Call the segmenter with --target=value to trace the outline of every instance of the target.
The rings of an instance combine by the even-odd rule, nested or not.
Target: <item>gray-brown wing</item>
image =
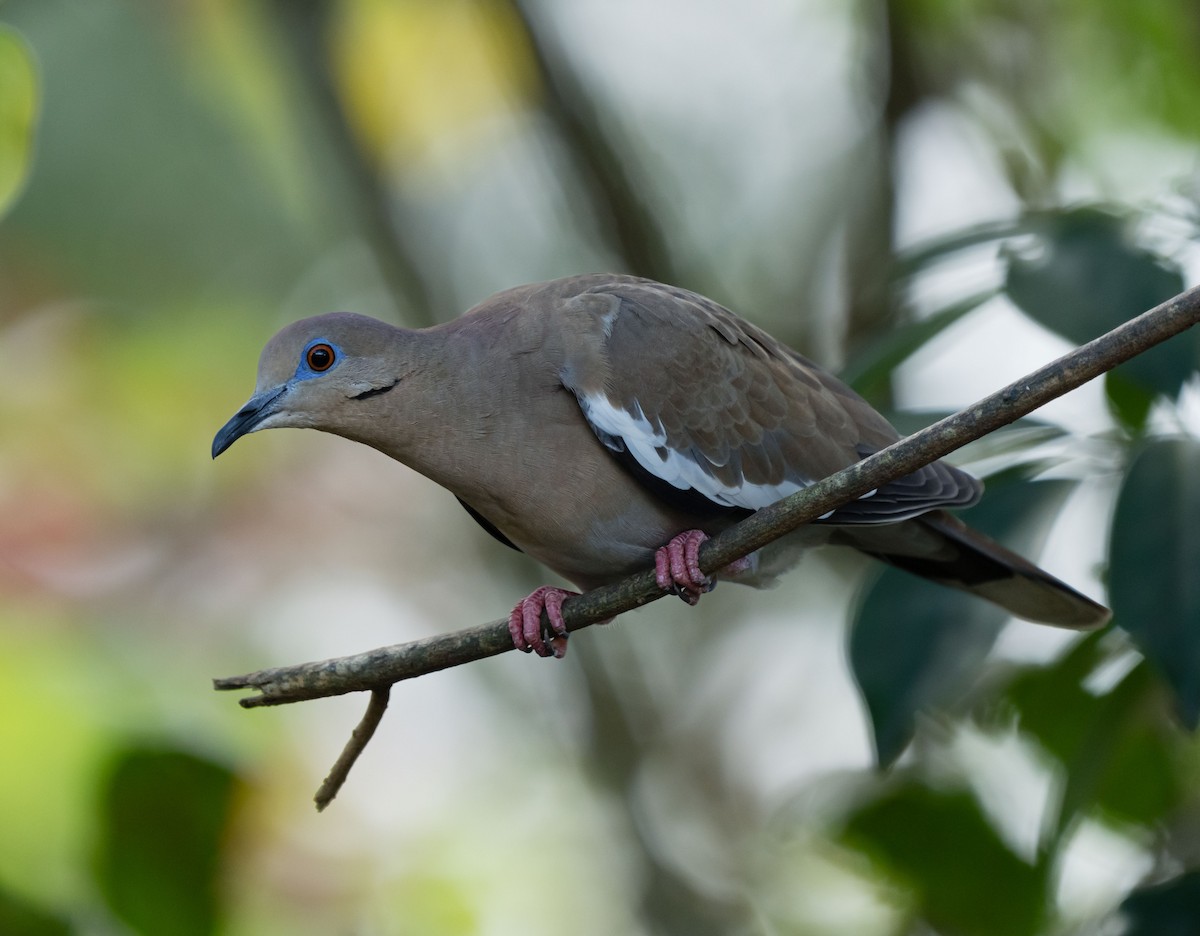
[[[672,489],[700,495],[717,508],[753,512],[894,442],[899,435],[870,405],[839,380],[715,302],[688,291],[630,277],[581,277],[578,308],[591,308],[600,332],[590,354],[576,356],[563,380],[575,394],[589,424],[605,447]],[[828,523],[892,523],[938,507],[967,505],[977,500],[983,488],[976,479],[944,463],[935,463],[834,512]]]

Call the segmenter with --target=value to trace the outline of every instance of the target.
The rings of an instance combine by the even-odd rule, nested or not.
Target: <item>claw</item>
[[[699,565],[699,548],[709,537],[701,530],[690,530],[677,535],[665,546],[656,551],[655,561],[656,581],[661,589],[676,594],[690,605],[695,605],[703,594],[711,590],[716,583],[701,571]]]
[[[561,607],[564,599],[578,593],[551,586],[542,586],[518,603],[509,615],[508,628],[515,648],[527,653],[532,651],[543,657],[552,656],[562,659],[567,649],[568,632],[562,617]],[[551,634],[543,635],[541,624],[541,614],[544,609],[549,619]]]

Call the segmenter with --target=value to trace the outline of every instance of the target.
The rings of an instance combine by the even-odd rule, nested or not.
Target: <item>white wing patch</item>
[[[700,462],[690,453],[681,452],[668,446],[666,436],[660,424],[648,418],[637,401],[633,401],[633,411],[617,408],[602,394],[577,394],[578,400],[585,417],[605,445],[613,449],[618,441],[646,471],[681,490],[693,489],[719,505],[754,510],[767,506],[807,486],[807,482],[786,480],[778,485],[751,484],[744,481],[736,486],[725,485],[710,472],[707,461]]]

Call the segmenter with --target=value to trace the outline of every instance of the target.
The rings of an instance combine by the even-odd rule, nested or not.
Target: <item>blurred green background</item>
[[[708,293],[844,375],[907,431],[978,397],[1195,282],[1200,190],[1200,15],[1187,0],[1100,4],[1078,0],[650,0],[87,0],[7,0],[0,8],[0,934],[281,934],[1179,934],[1200,932],[1200,530],[1198,346],[1187,334],[958,457],[990,482],[973,518],[1115,608],[1115,629],[1086,638],[1007,621],[987,608],[833,551],[812,556],[774,592],[721,588],[694,609],[668,601],[577,636],[563,664],[513,654],[397,686],[384,724],[332,808],[317,816],[309,799],[362,710],[356,697],[248,712],[210,690],[211,677],[358,651],[499,617],[546,574],[485,536],[447,493],[375,453],[317,433],[264,433],[209,461],[211,435],[250,393],[258,349],[281,324],[338,308],[415,326],[449,318],[502,287],[584,271],[621,269]]]

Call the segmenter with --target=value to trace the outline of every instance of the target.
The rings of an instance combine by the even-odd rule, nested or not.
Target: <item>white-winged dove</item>
[[[488,532],[585,589],[609,583],[655,563],[660,586],[694,603],[710,585],[695,560],[702,541],[745,516],[896,441],[898,434],[888,422],[845,384],[722,306],[693,292],[630,276],[597,273],[515,288],[493,296],[455,320],[428,329],[408,330],[355,314],[335,313],[302,320],[281,330],[263,349],[254,396],[213,438],[214,458],[244,434],[267,428],[306,426],[370,445],[447,488]],[[947,463],[936,462],[839,509],[722,571],[720,578],[755,585],[769,584],[810,545],[844,544],[935,582],[969,591],[1031,621],[1072,628],[1098,627],[1109,619],[1109,611],[942,510],[973,504],[982,494],[981,482]],[[560,607],[568,591],[546,586],[521,601],[509,619],[516,647],[561,656],[566,647]],[[544,608],[556,633],[543,636],[538,620]]]

